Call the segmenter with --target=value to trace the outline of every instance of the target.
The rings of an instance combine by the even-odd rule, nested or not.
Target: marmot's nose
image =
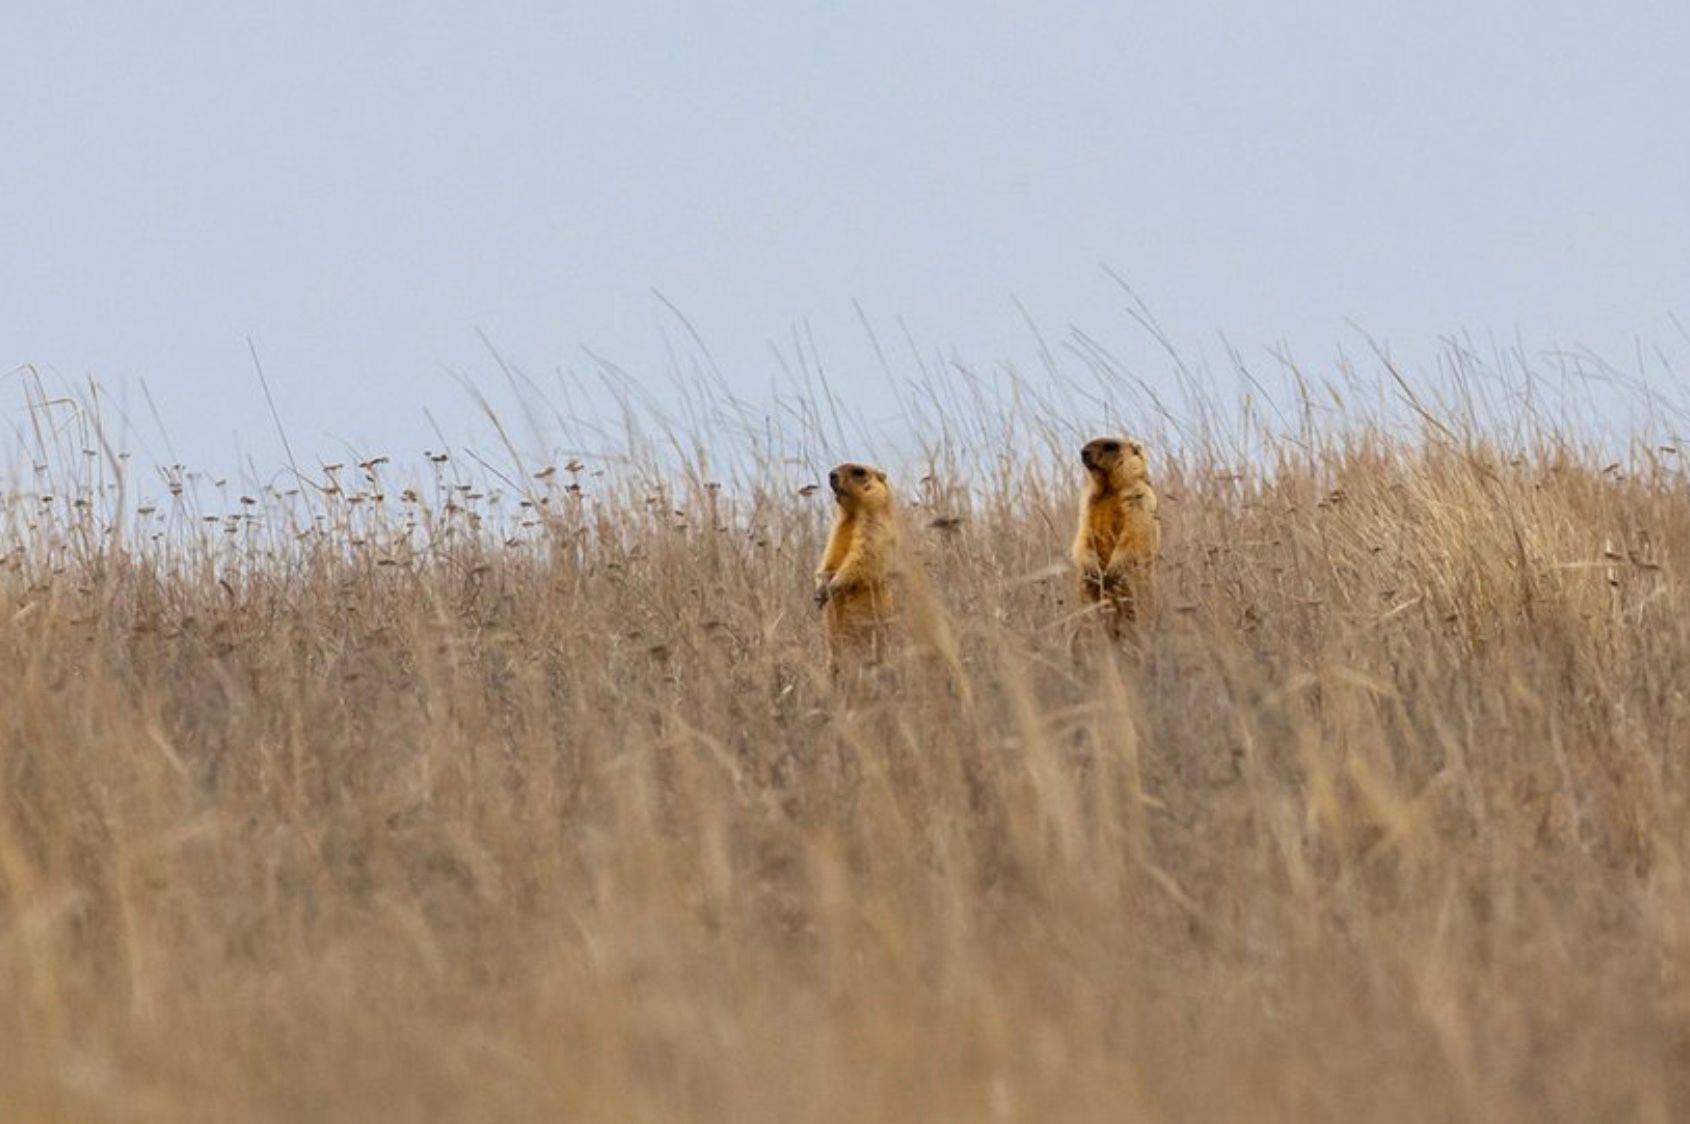
[[[840,478],[838,471],[830,471],[828,479],[831,487],[837,488],[839,484]]]

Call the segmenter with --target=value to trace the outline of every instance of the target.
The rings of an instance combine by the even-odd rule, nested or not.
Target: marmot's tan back
[[[1150,484],[1143,445],[1127,438],[1113,437],[1091,440],[1080,451],[1088,479],[1072,553],[1082,605],[1100,605],[1113,635],[1151,610],[1154,566],[1160,542],[1156,495]]]
[[[886,641],[885,630],[897,611],[893,579],[896,532],[892,496],[885,472],[869,466],[846,462],[830,471],[829,482],[839,507],[816,577],[815,601],[824,609],[828,644],[837,671],[842,659],[860,656],[879,657]]]

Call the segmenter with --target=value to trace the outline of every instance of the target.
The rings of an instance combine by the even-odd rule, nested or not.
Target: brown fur
[[[1089,477],[1071,557],[1076,568],[1082,606],[1099,606],[1112,636],[1119,637],[1124,630],[1149,613],[1153,606],[1154,565],[1160,542],[1156,495],[1149,482],[1143,445],[1125,438],[1100,438],[1087,443],[1080,453]]]
[[[816,577],[815,602],[824,609],[828,644],[837,671],[843,659],[865,655],[872,660],[884,653],[886,630],[897,610],[893,578],[897,536],[892,497],[885,473],[870,466],[847,463],[835,467],[828,477],[839,508]]]

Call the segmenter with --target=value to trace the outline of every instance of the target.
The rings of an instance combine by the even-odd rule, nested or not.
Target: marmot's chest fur
[[[1091,552],[1104,564],[1123,555],[1134,558],[1154,553],[1156,546],[1156,496],[1148,482],[1141,480],[1130,484],[1125,491],[1106,490],[1088,496],[1085,522],[1089,533]]]

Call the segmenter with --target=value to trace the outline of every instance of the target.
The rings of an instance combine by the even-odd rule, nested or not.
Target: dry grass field
[[[280,476],[274,488],[124,477],[90,422],[32,425],[0,513],[0,1110],[5,1121],[1675,1121],[1690,1112],[1690,453],[1639,439],[1613,464],[1549,422],[1483,434],[1439,406],[1405,427],[1317,417],[1234,442],[1148,433],[1165,528],[1158,611],[1136,652],[1076,654],[1065,569],[1085,432],[1037,416],[1014,436],[1028,455],[994,455],[994,417],[950,422],[925,462],[889,463],[928,593],[911,611],[908,645],[879,684],[847,693],[830,684],[809,582],[830,513],[822,461],[753,456],[717,487],[701,456],[522,463],[459,451]]]

